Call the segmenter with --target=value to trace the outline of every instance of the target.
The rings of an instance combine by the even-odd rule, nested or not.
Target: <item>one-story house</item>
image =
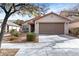
[[[30,32],[34,32],[38,34],[68,34],[68,25],[70,21],[69,19],[61,16],[55,13],[51,12],[52,13],[49,13],[45,15],[36,17],[25,22],[27,23],[25,24],[28,24],[29,33]],[[26,25],[26,26],[27,26],[27,25]]]
[[[17,30],[18,32],[20,28],[20,26],[10,21],[7,21],[7,26],[6,24],[5,32],[9,32],[13,29]],[[3,21],[4,20],[0,20],[0,32],[1,30],[1,25]]]

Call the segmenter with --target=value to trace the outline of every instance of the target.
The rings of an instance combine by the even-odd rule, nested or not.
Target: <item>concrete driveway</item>
[[[60,48],[58,47],[57,49],[57,44],[62,44],[60,43],[66,44],[63,42],[68,42],[75,39],[79,39],[77,38],[66,35],[40,35],[39,38],[39,43],[13,43],[15,44],[11,43],[4,43],[2,44],[2,48],[19,48],[21,49],[17,52],[16,56],[55,56],[53,55],[57,56],[61,56],[66,55],[67,56],[72,55],[76,56],[74,55],[79,55],[79,48],[73,48],[75,49],[69,48],[62,48],[64,47]]]
[[[57,43],[60,42],[58,43],[63,42],[69,40],[75,39],[77,37],[74,37],[66,35],[40,35],[39,38],[39,42],[51,42],[55,41],[53,42]]]

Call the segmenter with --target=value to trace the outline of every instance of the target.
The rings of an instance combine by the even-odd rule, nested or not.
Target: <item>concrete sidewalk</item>
[[[47,47],[45,48],[28,48],[20,49],[18,53],[17,52],[16,56],[79,56],[79,48],[55,48]]]

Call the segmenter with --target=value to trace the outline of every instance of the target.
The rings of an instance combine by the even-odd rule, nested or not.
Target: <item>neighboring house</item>
[[[75,28],[79,28],[79,20],[74,20],[76,21],[71,21],[69,24],[69,29]]]
[[[79,28],[79,17],[74,17],[76,16],[72,17],[68,17],[68,19],[70,19],[69,25],[69,29],[78,28]]]
[[[64,17],[75,16],[79,15],[79,11],[77,10],[69,10],[71,11],[67,10],[69,11],[66,10],[65,11],[61,11],[60,14],[60,15]]]
[[[29,28],[28,26],[29,29],[29,32],[34,32],[38,34],[68,34],[68,29],[69,19],[68,19],[57,14],[52,12],[53,13],[49,13],[43,16],[39,16],[27,21],[26,22],[26,27],[28,23]]]
[[[20,28],[20,26],[10,21],[7,21],[7,26],[6,24],[5,32],[9,32],[13,29],[16,29],[18,32]],[[1,30],[1,25],[3,21],[1,19],[0,21],[0,32]]]
[[[75,11],[62,11],[61,10],[60,15],[65,17],[69,19],[70,19],[69,28],[70,29],[74,28],[78,28],[79,26],[79,10]]]

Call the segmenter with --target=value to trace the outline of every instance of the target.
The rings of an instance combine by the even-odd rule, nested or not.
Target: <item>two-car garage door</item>
[[[39,23],[39,34],[64,34],[64,23]]]

